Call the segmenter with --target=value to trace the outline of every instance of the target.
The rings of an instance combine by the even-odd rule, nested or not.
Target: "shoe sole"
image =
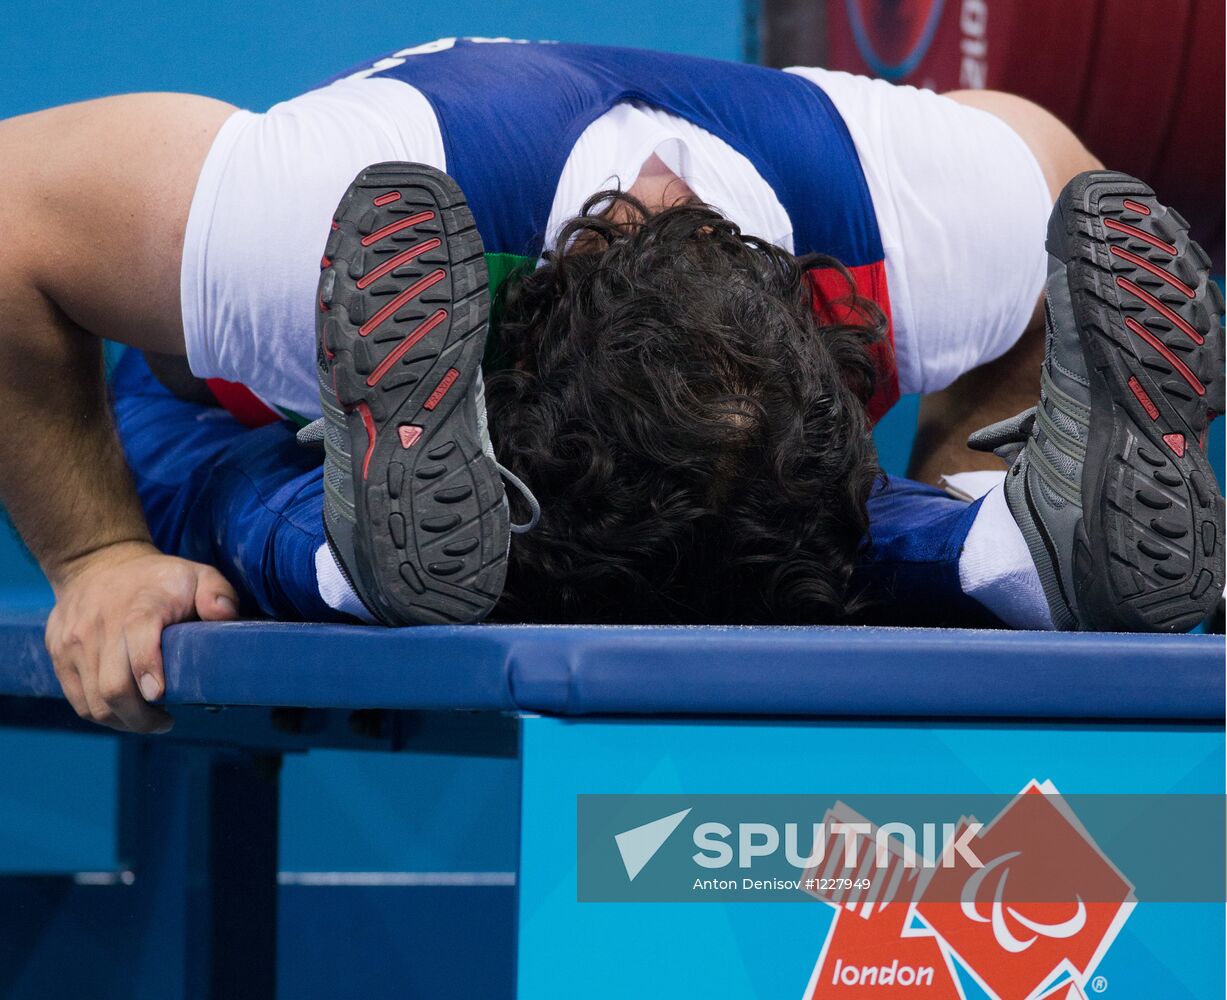
[[[1064,192],[1049,223],[1047,251],[1063,263],[1091,384],[1091,424],[1082,480],[1083,519],[1074,554],[1074,576],[1081,627],[1135,631],[1188,631],[1209,614],[1223,591],[1223,501],[1203,446],[1209,423],[1224,407],[1223,297],[1208,275],[1209,261],[1201,247],[1189,238],[1187,221],[1158,202],[1149,186],[1127,175],[1097,171],[1077,178]]]
[[[504,490],[495,465],[483,451],[472,388],[484,353],[489,310],[486,269],[481,240],[461,190],[445,173],[417,164],[381,163],[363,170],[340,202],[321,264],[317,326],[320,361],[345,412],[351,443],[356,525],[352,541],[356,590],[377,617],[390,624],[465,623],[484,619],[500,596],[505,576],[509,530]]]

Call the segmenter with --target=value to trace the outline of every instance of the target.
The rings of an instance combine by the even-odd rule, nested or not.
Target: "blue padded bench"
[[[395,631],[379,628],[246,622],[222,624],[185,624],[168,629],[164,646],[168,705],[271,706],[348,709],[521,711],[566,715],[686,715],[1202,719],[1222,718],[1224,637],[1033,633],[959,629],[521,626],[431,627]],[[42,646],[43,617],[33,614],[0,619],[0,696],[59,698],[59,687]]]

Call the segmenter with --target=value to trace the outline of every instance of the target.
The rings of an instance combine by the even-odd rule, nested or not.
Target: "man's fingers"
[[[70,661],[57,657],[53,652],[52,656],[55,672],[64,694],[75,712],[82,718],[89,719],[89,710],[82,683],[75,667]]]
[[[112,715],[109,725],[135,732],[151,732],[162,727],[166,722],[165,712],[148,705],[139,693],[133,674],[124,631],[118,630],[105,634],[102,642],[97,673],[98,697]]]
[[[82,716],[93,722],[110,728],[122,730],[126,728],[119,721],[105,699],[101,691],[97,663],[91,665],[83,663],[78,665],[77,672],[81,679],[86,706],[86,713]]]
[[[204,621],[230,620],[238,617],[238,601],[237,594],[221,573],[211,567],[202,565],[197,568],[197,578],[195,598],[196,612],[199,618]]]
[[[162,697],[165,691],[165,683],[161,645],[161,639],[164,626],[163,619],[155,614],[148,612],[131,616],[124,628],[124,637],[131,674],[143,699],[151,703]],[[153,731],[162,732],[170,728],[172,718],[159,708],[153,712],[159,713],[161,724]]]
[[[100,631],[95,631],[96,626],[83,628],[70,615],[68,624],[54,613],[48,624],[46,643],[53,660],[55,671],[66,696],[80,717],[104,725],[113,725],[113,714],[99,693],[97,672],[100,642]]]
[[[83,718],[88,718],[88,707],[80,678],[65,638],[61,610],[58,606],[52,612],[48,619],[44,637],[44,643],[52,661],[55,674],[67,699],[76,713]]]

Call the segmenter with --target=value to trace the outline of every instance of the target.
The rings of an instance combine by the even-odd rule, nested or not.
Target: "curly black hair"
[[[490,430],[500,459],[529,484],[541,502],[542,518],[534,532],[512,538],[507,586],[494,617],[521,621],[657,623],[816,623],[846,620],[863,602],[851,589],[852,570],[867,530],[866,498],[880,473],[864,405],[873,389],[874,369],[867,347],[884,334],[885,318],[875,304],[857,296],[850,276],[838,261],[818,254],[799,258],[742,231],[710,206],[693,200],[655,213],[626,193],[607,191],[593,196],[563,230],[540,267],[517,278],[505,293],[499,330],[509,365],[486,384]],[[806,271],[834,267],[849,284],[842,323],[822,325],[814,314]]]

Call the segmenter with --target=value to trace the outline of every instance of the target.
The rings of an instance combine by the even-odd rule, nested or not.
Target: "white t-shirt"
[[[426,97],[405,82],[382,77],[346,79],[277,105],[264,114],[236,111],[222,126],[203,165],[187,223],[181,275],[182,311],[189,364],[196,376],[242,382],[268,403],[311,418],[319,415],[313,333],[319,261],[335,206],[354,177],[370,163],[389,160],[419,161],[447,171],[440,126]],[[865,174],[883,241],[901,393],[937,391],[964,372],[1001,355],[1019,339],[1041,291],[1045,273],[1044,234],[1051,201],[1040,167],[1022,139],[997,117],[929,92],[822,69],[794,68],[824,89],[848,126]],[[701,198],[750,233],[791,251],[793,225],[775,193],[744,156],[704,129],[662,111],[627,101],[598,118],[579,137],[562,170],[547,226],[547,245],[592,193],[611,187],[629,188],[654,153]]]

